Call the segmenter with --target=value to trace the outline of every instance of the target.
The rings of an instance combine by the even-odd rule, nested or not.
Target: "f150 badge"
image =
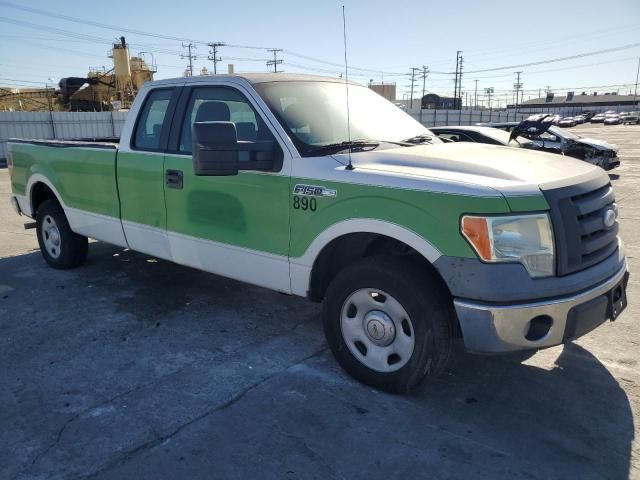
[[[301,184],[295,184],[293,191],[293,209],[314,212],[317,210],[317,197],[337,197],[337,191],[320,186]]]
[[[301,184],[297,184],[294,186],[293,193],[296,195],[315,197],[321,197],[325,196],[330,197],[336,197],[338,191],[320,186]]]

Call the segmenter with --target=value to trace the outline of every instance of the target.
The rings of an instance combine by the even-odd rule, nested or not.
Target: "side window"
[[[202,87],[193,89],[186,109],[181,131],[179,148],[179,152],[191,153],[192,147],[192,132],[193,124],[197,122],[214,121],[229,121],[235,124],[239,141],[275,140],[267,126],[248,101],[239,91],[228,87]]]
[[[160,150],[161,134],[163,124],[168,107],[173,93],[173,89],[159,89],[151,92],[146,99],[137,124],[135,134],[134,147],[146,150]]]
[[[439,133],[439,137],[450,142],[456,142],[465,141],[463,140],[462,140],[460,135],[461,134],[445,132],[447,133]]]

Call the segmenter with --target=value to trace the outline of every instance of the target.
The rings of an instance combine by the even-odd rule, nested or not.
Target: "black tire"
[[[423,272],[407,261],[390,257],[370,257],[342,270],[329,285],[323,304],[323,325],[327,341],[340,366],[356,379],[368,385],[393,393],[404,393],[416,386],[427,377],[433,377],[445,370],[449,362],[453,345],[453,308],[449,293],[427,272]],[[383,372],[370,368],[358,359],[347,345],[342,331],[341,316],[344,308],[352,308],[345,303],[354,293],[365,289],[384,291],[397,300],[410,318],[414,339],[413,350],[407,362],[395,372]]]
[[[63,209],[56,200],[45,200],[38,208],[36,215],[36,228],[38,243],[42,254],[46,262],[52,267],[58,269],[69,269],[79,267],[85,262],[88,252],[88,238],[75,233],[71,230]],[[57,235],[59,242],[53,246],[49,242],[53,235]],[[57,230],[52,231],[52,224]]]

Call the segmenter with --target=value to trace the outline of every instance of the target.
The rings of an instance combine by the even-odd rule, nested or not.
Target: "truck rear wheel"
[[[453,341],[450,299],[442,287],[425,273],[418,270],[411,263],[387,257],[371,257],[341,271],[329,286],[323,305],[323,324],[327,341],[338,362],[351,376],[364,383],[389,392],[402,393],[414,387],[426,377],[435,375],[445,370],[450,357]]]
[[[58,269],[70,269],[82,265],[86,260],[88,252],[88,239],[72,231],[62,208],[56,200],[45,200],[38,208],[36,215],[36,227],[38,243],[42,254],[46,262],[52,267]]]

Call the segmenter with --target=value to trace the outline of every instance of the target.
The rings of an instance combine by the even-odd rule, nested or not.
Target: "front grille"
[[[586,269],[610,256],[618,247],[617,235],[619,229],[617,219],[611,227],[605,227],[605,217],[608,210],[616,210],[615,199],[613,189],[606,176],[600,179],[579,185],[544,191],[545,196],[551,208],[550,213],[554,230],[554,235],[556,250],[556,270],[558,275],[565,275]]]

